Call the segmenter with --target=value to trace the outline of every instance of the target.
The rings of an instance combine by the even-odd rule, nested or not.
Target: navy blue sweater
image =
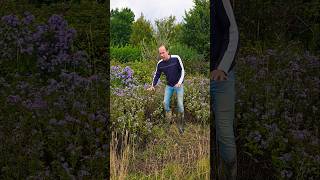
[[[180,57],[177,55],[170,55],[170,57],[169,59],[165,61],[161,59],[158,63],[156,68],[156,72],[153,78],[152,86],[153,84],[153,86],[157,85],[159,79],[161,75],[161,73],[164,73],[166,75],[167,85],[171,86],[172,87],[176,85],[178,83],[182,84],[184,80],[185,71],[184,70],[183,64]]]
[[[235,64],[235,57],[238,49],[239,35],[237,26],[232,7],[229,0],[210,0],[211,26],[211,44],[210,48],[211,54],[210,71],[217,69],[222,70],[227,73],[232,69]]]

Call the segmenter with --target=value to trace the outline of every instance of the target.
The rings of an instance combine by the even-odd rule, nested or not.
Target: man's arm
[[[216,13],[216,17],[219,21],[220,23],[219,24],[221,28],[222,37],[222,41],[221,46],[219,49],[219,53],[220,55],[219,60],[220,60],[217,66],[217,69],[220,70],[224,71],[224,73],[228,74],[228,72],[235,58],[238,46],[239,36],[238,30],[230,0],[223,0],[219,1],[215,1],[216,9],[215,7]]]
[[[146,90],[154,90],[154,88],[158,83],[158,81],[161,75],[161,72],[159,68],[159,65],[162,60],[161,60],[157,63],[156,70],[156,71],[154,75],[151,87]]]
[[[177,84],[179,87],[180,87],[184,79],[185,73],[184,67],[181,59],[177,54],[176,56],[178,59],[181,71],[181,75]]]

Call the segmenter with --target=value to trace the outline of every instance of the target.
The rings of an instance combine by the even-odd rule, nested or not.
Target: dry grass
[[[124,180],[126,177],[128,173],[128,168],[130,156],[130,154],[134,153],[134,147],[129,138],[128,139],[129,135],[127,130],[124,134],[120,136],[121,140],[117,138],[117,134],[113,132],[112,135],[112,140],[110,144],[110,170],[111,179],[118,180]],[[117,153],[117,148],[119,145],[124,148],[121,148],[120,152]]]
[[[166,129],[161,128],[157,129],[156,134],[143,150],[135,150],[135,144],[126,138],[127,134],[124,135],[123,149],[117,156],[116,149],[119,142],[113,134],[110,151],[111,159],[111,179],[120,179],[118,180],[127,179],[209,179],[210,166],[209,163],[209,127],[204,128],[198,125],[187,124],[184,134],[180,135],[177,128],[173,125]]]

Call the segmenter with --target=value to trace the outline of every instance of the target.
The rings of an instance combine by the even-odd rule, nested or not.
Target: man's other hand
[[[210,79],[213,80],[218,81],[223,80],[227,80],[227,77],[225,72],[221,70],[217,70],[219,69],[211,71],[210,75]]]

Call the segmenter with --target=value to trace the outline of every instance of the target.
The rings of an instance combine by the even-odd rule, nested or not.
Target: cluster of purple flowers
[[[87,61],[87,54],[82,51],[73,51],[72,46],[77,32],[68,26],[67,22],[60,16],[52,15],[46,24],[38,24],[34,23],[35,16],[26,12],[21,20],[15,14],[2,17],[0,23],[0,69],[0,73],[6,75],[0,78],[0,91],[1,119],[7,126],[0,127],[0,133],[5,129],[9,131],[12,125],[15,130],[15,136],[20,138],[9,138],[5,136],[9,145],[3,148],[4,152],[12,152],[9,148],[13,147],[20,153],[18,157],[32,158],[35,164],[49,164],[44,167],[36,166],[37,170],[44,171],[47,176],[57,176],[55,162],[67,171],[72,177],[96,174],[103,171],[103,167],[93,167],[92,161],[106,162],[105,152],[107,139],[107,93],[106,89],[108,85],[105,74],[90,74],[92,70]],[[42,158],[45,151],[52,158],[45,163]],[[0,154],[0,167],[4,166],[6,157]],[[16,157],[11,157],[20,168],[23,164]],[[66,158],[62,160],[58,157],[70,157],[70,153],[75,156],[72,162]],[[20,72],[18,65],[23,69],[33,69],[30,73]],[[126,77],[132,76],[128,68]],[[6,172],[2,171],[3,175],[7,176]],[[18,175],[26,176],[23,172]],[[14,169],[9,164],[8,168]],[[28,139],[21,138],[28,137]]]
[[[302,167],[305,168],[315,166],[319,166],[319,162],[302,154],[309,147],[308,155],[312,156],[320,151],[310,149],[317,148],[319,140],[315,126],[319,124],[317,120],[317,104],[313,97],[318,97],[319,91],[319,83],[319,78],[313,78],[318,77],[319,72],[315,70],[319,67],[319,57],[313,56],[308,52],[302,54],[298,54],[289,50],[277,50],[269,49],[263,54],[246,56],[239,59],[237,66],[238,79],[236,83],[237,89],[236,117],[238,122],[245,122],[241,128],[239,136],[246,139],[244,145],[240,147],[251,153],[256,158],[262,158],[262,161],[271,159],[271,165],[274,169],[278,169],[278,176],[284,178],[291,178],[297,175],[296,170]],[[306,164],[301,165],[297,161],[293,161],[294,157],[301,157]],[[315,177],[314,171],[310,171],[302,177]],[[299,148],[303,149],[300,153]]]
[[[122,69],[121,66],[113,66],[111,67],[110,78],[111,80],[115,80],[120,79],[121,81],[124,85],[128,85],[133,82],[133,75],[134,71],[128,66],[126,66],[126,67]]]
[[[118,65],[116,66],[111,66],[110,73],[111,85],[111,89],[112,93],[118,96],[123,96],[129,93],[132,93],[132,90],[138,87],[140,85],[138,85],[136,80],[133,76],[134,71],[128,66],[124,67],[126,68],[120,68],[122,67]]]
[[[71,52],[71,46],[76,36],[76,30],[72,28],[69,28],[67,23],[62,16],[56,15],[51,16],[46,24],[38,24],[40,25],[33,24],[34,16],[26,11],[21,21],[16,15],[9,15],[1,17],[1,25],[3,26],[0,30],[0,36],[4,40],[0,42],[0,58],[7,59],[13,59],[17,57],[16,47],[18,47],[18,54],[35,55],[38,68],[45,73],[58,72],[62,69],[83,65],[87,67],[90,67],[86,60],[87,56],[85,52],[81,51],[75,52]]]

